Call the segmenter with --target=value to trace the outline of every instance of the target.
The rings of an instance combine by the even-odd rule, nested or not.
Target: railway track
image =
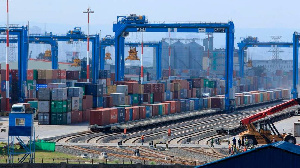
[[[93,132],[89,131],[83,131],[85,132],[81,132],[74,134],[76,135],[67,136],[63,136],[55,140],[55,142],[59,142],[58,143],[62,142],[64,143],[69,142],[73,139],[80,137],[89,135],[94,134]]]
[[[212,157],[213,157],[218,159],[223,158],[228,156],[217,152],[214,150],[211,152],[209,152],[202,148],[181,148],[181,149],[191,152],[198,154],[200,154]]]
[[[122,159],[136,160],[142,162],[146,161],[159,163],[164,164],[173,164],[190,165],[195,165],[195,162],[182,161],[172,160],[168,160],[151,157],[136,156],[130,155],[119,154],[110,152],[106,154],[109,156],[107,157],[114,157]],[[82,147],[74,146],[65,146],[63,147],[79,151],[86,153],[97,154],[97,155],[101,155],[101,152],[97,150],[87,149]],[[116,147],[115,149],[117,149]]]
[[[155,139],[156,137],[161,138],[161,136],[166,135],[169,128],[171,128],[172,132],[177,132],[174,134],[179,136],[181,135],[185,137],[178,142],[183,142],[187,138],[189,138],[186,134],[193,131],[192,129],[196,126],[197,130],[205,129],[208,127],[200,127],[198,123],[202,121],[210,121],[210,122],[214,121],[219,120],[224,123],[227,117],[222,118],[216,116],[225,115],[225,116],[230,114],[221,114],[219,115],[215,115],[207,117],[199,118],[194,120],[186,121],[179,123],[155,127],[151,129],[129,133],[125,136],[129,138],[123,139],[123,133],[97,133],[89,131],[81,132],[74,135],[67,136],[63,136],[55,140],[57,142],[67,142],[76,141],[76,139],[84,139],[83,142],[88,143],[104,143],[112,141],[111,139],[115,140],[113,141],[123,140],[124,143],[136,143],[140,138],[142,134],[146,135],[146,139],[149,140]],[[238,110],[236,113],[242,112],[243,117],[257,112],[269,108],[265,106],[273,106],[278,104],[281,102],[275,102],[277,103],[272,103],[268,105],[262,105],[255,107],[249,108],[249,110]],[[197,136],[191,134],[189,136]],[[223,123],[219,123],[220,126]]]

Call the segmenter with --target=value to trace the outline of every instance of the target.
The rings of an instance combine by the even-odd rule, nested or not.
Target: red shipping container
[[[83,122],[88,122],[90,119],[90,113],[91,109],[85,109],[87,110],[83,111]]]
[[[71,112],[71,121],[72,125],[74,123],[81,123],[83,118],[82,115],[82,111],[75,110]]]
[[[192,98],[196,98],[196,93],[197,89],[196,88],[192,88]]]
[[[110,109],[108,108],[104,108],[106,109],[102,109],[92,110],[90,112],[90,125],[94,125],[96,124],[100,126],[104,126],[109,124],[110,122]]]
[[[138,106],[134,106],[133,108],[132,106],[133,112],[133,120],[139,120],[140,119],[139,112],[139,107]]]
[[[58,78],[61,79],[66,79],[66,70],[59,70],[58,73]],[[79,72],[78,71],[78,73],[79,73]]]
[[[27,70],[27,80],[33,80],[33,70]]]
[[[192,97],[192,93],[191,90],[188,90],[187,94],[189,95],[187,95],[189,99],[190,98]]]
[[[13,80],[18,80],[18,70],[12,69],[10,72]]]
[[[176,113],[176,101],[167,101],[165,102],[170,104],[170,112],[171,114]]]
[[[107,99],[108,107],[113,107],[113,100],[112,96],[107,96]]]
[[[110,124],[117,123],[118,121],[118,109],[116,108],[111,108],[110,111]]]
[[[153,95],[154,99],[153,97],[154,101],[155,102],[163,102],[164,98],[164,93],[154,93]]]
[[[177,113],[181,112],[181,102],[180,101],[176,101],[175,106],[176,110],[176,114]]]
[[[154,84],[145,84],[144,87],[144,93],[153,93],[154,91]]]
[[[53,69],[52,72],[52,79],[59,79],[58,73],[60,71],[56,69]]]
[[[110,75],[111,81],[115,81],[115,73],[111,73],[111,77]]]
[[[181,98],[180,93],[180,91],[174,91],[173,94],[174,99],[180,99]]]
[[[5,80],[6,78],[6,70],[0,70],[1,72],[1,80]]]
[[[146,107],[144,106],[139,106],[139,113],[140,119],[145,119],[146,117]]]
[[[161,103],[164,107],[165,111],[165,115],[167,115],[171,112],[169,112],[170,103],[164,102],[166,103]]]
[[[110,86],[111,84],[111,79],[110,78],[106,78],[106,86]]]
[[[135,94],[139,93],[138,92],[138,87],[139,89],[138,85],[140,85],[136,82],[126,82],[125,85],[128,85],[128,93]]]
[[[152,116],[158,116],[159,114],[159,104],[151,104],[152,108]]]

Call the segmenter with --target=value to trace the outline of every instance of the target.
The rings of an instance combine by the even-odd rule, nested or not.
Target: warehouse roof
[[[253,159],[253,156],[250,156],[251,154],[259,152],[263,153],[266,157],[271,156],[272,158],[272,154],[269,155],[264,152],[261,152],[262,151],[268,149],[278,149],[282,151],[286,152],[290,154],[300,156],[300,146],[295,145],[284,141],[279,141],[281,142],[277,142],[259,147],[252,150],[249,150],[245,152],[235,155],[230,156],[219,160],[215,161],[199,166],[198,165],[199,168],[206,167],[215,167],[215,165],[218,165],[227,162],[231,162],[231,160],[235,160],[241,158],[245,159],[245,157],[247,158],[249,154],[249,158],[249,159]],[[273,159],[275,159],[274,157]]]

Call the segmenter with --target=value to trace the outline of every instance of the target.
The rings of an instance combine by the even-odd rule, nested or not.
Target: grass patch
[[[87,162],[90,163],[92,162],[92,159],[84,159],[80,157],[78,157],[74,155],[67,154],[59,152],[38,151],[37,151],[36,150],[35,157],[35,162],[38,163],[56,163],[67,162],[71,164],[71,163],[78,164],[80,161],[80,164],[83,164]],[[7,155],[1,155],[0,158],[0,163],[6,163]],[[104,160],[94,159],[93,158],[93,162],[96,163],[101,163],[105,162]],[[14,162],[17,163],[18,161],[18,156],[15,156],[14,158]],[[19,159],[21,159],[23,155],[21,155],[20,154]]]

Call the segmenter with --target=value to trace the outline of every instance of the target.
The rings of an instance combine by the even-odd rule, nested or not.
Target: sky
[[[239,42],[242,37],[251,36],[257,36],[260,41],[271,41],[271,35],[282,36],[281,41],[292,41],[292,35],[294,31],[300,31],[300,13],[298,12],[300,1],[294,0],[287,0],[283,1],[275,0],[214,0],[212,1],[194,0],[107,0],[32,0],[9,0],[10,22],[12,24],[26,25],[29,20],[31,26],[39,26],[43,31],[54,32],[54,34],[64,34],[69,30],[76,26],[81,26],[83,31],[87,32],[87,15],[82,13],[89,7],[96,13],[91,14],[90,19],[90,33],[92,34],[101,32],[102,37],[109,33],[113,35],[112,26],[118,16],[133,14],[144,15],[148,18],[149,22],[163,22],[167,23],[180,22],[227,22],[231,19],[235,25],[235,43]],[[0,0],[0,26],[5,26],[6,22],[6,0]],[[249,52],[258,58],[267,58],[271,53],[266,52],[270,49],[253,49]],[[168,36],[166,33],[154,34],[145,33],[144,40],[159,40]],[[225,48],[224,39],[225,35],[216,35],[214,43],[216,48]],[[194,34],[194,35],[174,33],[171,37],[206,37],[203,35]],[[129,40],[140,40],[140,35],[135,34],[131,34]],[[290,50],[281,55],[285,58],[292,58]]]

